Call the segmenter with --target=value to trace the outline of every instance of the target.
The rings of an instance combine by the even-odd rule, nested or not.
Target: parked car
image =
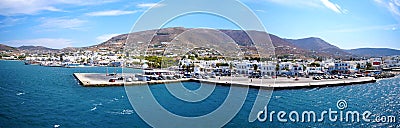
[[[264,75],[263,78],[266,79],[272,79],[272,77],[267,75]]]
[[[313,80],[321,80],[321,77],[317,76],[315,76],[314,75]]]
[[[108,80],[110,81],[108,82],[114,82],[119,79],[115,78],[112,78]]]

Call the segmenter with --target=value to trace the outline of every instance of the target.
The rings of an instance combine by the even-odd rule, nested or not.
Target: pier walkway
[[[104,86],[113,86],[136,85],[142,85],[157,84],[178,82],[193,81],[218,84],[225,85],[234,85],[256,87],[271,87],[283,89],[288,88],[302,88],[324,86],[338,86],[356,84],[371,83],[377,81],[372,77],[347,78],[341,79],[333,79],[313,80],[310,78],[300,78],[296,81],[294,78],[288,79],[289,78],[278,77],[278,79],[254,79],[256,78],[251,79],[246,77],[219,77],[207,79],[198,79],[192,78],[188,79],[168,80],[137,81],[127,82],[123,80],[115,80],[115,82],[109,82],[110,79],[117,79],[120,77],[133,77],[135,74],[120,74],[112,76],[108,76],[103,73],[73,73],[74,77],[77,78],[81,85],[86,87],[87,86],[101,87]]]

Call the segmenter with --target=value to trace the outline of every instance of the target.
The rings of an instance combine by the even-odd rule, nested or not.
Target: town
[[[399,56],[391,56],[375,58],[350,59],[346,60],[336,59],[331,58],[321,59],[308,58],[308,59],[269,58],[269,60],[264,61],[260,61],[256,59],[244,59],[240,60],[236,59],[227,60],[222,57],[216,57],[217,53],[215,50],[202,48],[197,49],[182,56],[172,54],[168,54],[166,57],[153,55],[146,56],[128,57],[121,51],[112,51],[106,48],[100,48],[96,50],[79,50],[72,52],[53,53],[39,52],[34,53],[30,52],[25,53],[21,52],[16,54],[12,51],[1,51],[1,59],[8,60],[24,60],[26,65],[37,65],[53,67],[64,67],[68,68],[101,66],[134,68],[153,69],[167,69],[181,75],[180,77],[187,77],[206,78],[220,76],[244,76],[250,78],[261,78],[270,79],[280,77],[294,78],[295,80],[301,77],[311,78],[315,80],[326,79],[341,79],[351,77],[355,78],[365,76],[379,78],[393,76],[392,72],[389,75],[386,71],[400,71],[400,60]]]

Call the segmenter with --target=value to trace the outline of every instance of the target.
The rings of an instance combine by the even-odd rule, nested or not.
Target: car
[[[110,81],[108,82],[114,82],[119,79],[115,78],[112,78],[108,80]]]
[[[264,75],[263,78],[266,79],[272,79],[272,77],[267,75]]]
[[[134,80],[130,77],[126,79],[126,82],[132,82]]]
[[[212,78],[216,78],[216,76],[217,75],[213,74],[209,77]]]
[[[321,80],[321,77],[317,76],[315,76],[314,75],[313,80]]]

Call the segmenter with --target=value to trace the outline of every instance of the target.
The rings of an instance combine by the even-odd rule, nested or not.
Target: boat
[[[78,68],[91,67],[96,67],[94,66],[86,65],[78,63],[67,63],[69,64],[65,64],[64,67],[69,68]]]
[[[39,65],[42,63],[39,61],[29,60],[24,62],[26,66],[27,65]]]

